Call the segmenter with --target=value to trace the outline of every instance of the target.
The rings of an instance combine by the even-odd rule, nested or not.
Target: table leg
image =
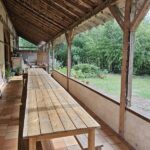
[[[29,138],[29,150],[36,150],[36,139],[34,138]]]
[[[95,150],[95,129],[89,129],[88,136],[88,150]]]

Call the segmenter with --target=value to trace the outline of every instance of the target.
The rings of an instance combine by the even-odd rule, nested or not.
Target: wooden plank
[[[87,134],[88,133],[88,129],[86,128],[82,129],[80,129],[69,131],[65,132],[67,131],[54,132],[51,134],[40,135],[36,137],[36,141],[49,140],[56,138],[58,138],[70,136],[82,134]]]
[[[54,92],[60,100],[63,96],[64,99],[69,105],[76,113],[81,119],[87,127],[99,127],[99,125],[85,110],[71,97],[62,87],[59,91],[58,88],[56,92],[56,89]],[[51,78],[50,86],[51,85],[53,84],[53,87],[55,84],[59,84],[55,82],[57,81],[53,81],[55,80]]]
[[[36,99],[35,90],[30,90],[28,94],[29,94],[30,100],[28,98],[28,108],[26,108],[28,111],[28,121],[27,119],[28,125],[28,130],[27,128],[28,132],[28,136],[32,136],[39,135],[40,133],[39,119],[37,109],[37,104]]]
[[[61,88],[58,92],[58,89],[56,95],[57,93],[57,95],[62,97],[62,95],[64,99],[68,102],[78,115],[78,116],[82,116],[82,117],[81,119],[85,122],[87,123],[85,123],[88,127],[95,126],[93,125],[98,126],[100,125],[85,111],[85,110],[73,99],[71,95],[66,92],[65,89]],[[53,84],[60,85],[53,79],[51,79],[52,82],[51,81],[51,85],[53,82]],[[83,112],[83,116],[82,114]]]
[[[36,91],[37,102],[38,108],[39,119],[41,134],[50,133],[52,132],[52,128],[49,118],[49,116],[46,110],[46,106],[44,102],[43,98],[45,98],[43,94],[42,96],[42,92],[38,89]]]
[[[45,98],[47,99],[44,99],[46,104],[48,115],[49,113],[49,119],[50,119],[53,131],[53,132],[64,131],[64,128],[62,123],[57,113],[57,111],[56,111],[54,106],[53,103],[52,103],[50,98]]]
[[[58,102],[57,98],[52,91],[52,90],[49,89],[48,92],[50,96],[52,102],[54,106],[54,107],[56,110],[63,125],[66,131],[68,130],[72,130],[76,129],[70,118],[63,108],[59,101]]]
[[[54,92],[52,90],[48,90],[49,94],[50,92],[51,94],[52,92],[51,96],[53,95],[53,97],[57,97],[57,98],[59,102],[60,104],[61,102],[61,105],[64,109],[72,121],[73,123],[76,127],[76,128],[80,129],[81,128],[86,128],[86,126],[82,120],[80,118],[75,112],[67,101],[63,98],[61,94],[58,93],[58,88],[56,92],[55,90]],[[55,92],[55,94],[54,96],[53,92],[54,94]],[[52,80],[51,83],[52,85]],[[74,105],[74,102],[73,103]]]

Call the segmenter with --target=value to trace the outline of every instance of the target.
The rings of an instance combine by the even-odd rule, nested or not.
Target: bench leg
[[[29,150],[36,150],[36,139],[34,138],[29,138]]]
[[[95,150],[95,129],[89,129],[88,136],[88,150]]]

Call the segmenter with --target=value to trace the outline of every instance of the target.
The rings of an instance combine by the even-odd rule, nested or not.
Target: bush
[[[80,64],[73,66],[72,72],[72,76],[73,76],[77,78],[86,78],[97,77],[99,73],[99,68],[96,66],[88,64]]]

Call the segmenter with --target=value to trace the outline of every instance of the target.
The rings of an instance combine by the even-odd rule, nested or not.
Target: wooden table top
[[[26,138],[48,134],[49,134],[66,131],[71,131],[80,129],[93,128],[100,127],[100,125],[82,108],[66,90],[57,82],[46,72],[42,69],[37,68],[33,68],[28,70],[27,96],[26,103],[25,115],[24,124],[23,137]]]

